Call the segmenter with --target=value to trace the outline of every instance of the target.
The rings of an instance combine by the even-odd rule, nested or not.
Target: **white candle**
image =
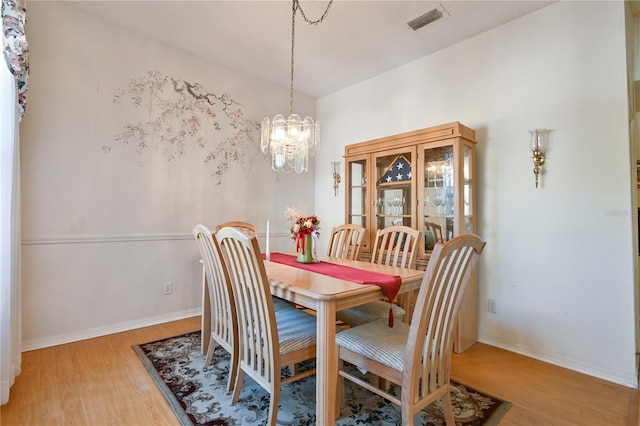
[[[269,238],[270,231],[270,227],[269,220],[267,220],[266,235],[266,250],[265,255],[266,253],[266,259],[269,260],[270,258]]]

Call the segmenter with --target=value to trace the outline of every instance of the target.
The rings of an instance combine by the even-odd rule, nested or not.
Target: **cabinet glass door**
[[[434,243],[450,240],[454,235],[455,184],[454,161],[454,152],[453,145],[448,145],[424,149],[424,182],[423,205],[423,220],[425,248],[427,252],[433,249]]]
[[[386,152],[374,155],[375,167],[375,208],[376,216],[375,231],[394,225],[413,226],[413,216],[415,201],[413,182],[412,164],[415,157],[413,150],[406,150],[390,153]]]
[[[464,145],[463,150],[463,214],[464,218],[463,225],[464,229],[462,233],[475,233],[474,207],[475,199],[474,201],[473,178],[474,150],[469,145]]]
[[[367,205],[366,190],[367,186],[366,165],[366,160],[349,162],[349,174],[350,180],[349,184],[350,198],[349,196],[350,202],[348,208],[349,223],[366,227],[366,213]]]
[[[347,201],[346,223],[359,225],[366,229],[369,228],[369,220],[371,212],[368,188],[368,173],[369,155],[363,155],[347,159],[346,179]],[[360,249],[360,254],[369,253],[370,237],[366,231]]]

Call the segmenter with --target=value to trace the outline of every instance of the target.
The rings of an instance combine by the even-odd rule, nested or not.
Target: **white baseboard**
[[[22,352],[54,346],[107,335],[135,329],[164,323],[201,315],[202,309],[197,308],[188,310],[130,321],[93,328],[55,336],[50,336],[46,338],[27,340],[22,340]]]

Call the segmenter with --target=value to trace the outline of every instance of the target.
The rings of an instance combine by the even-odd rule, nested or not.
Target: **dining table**
[[[385,296],[381,287],[372,283],[364,284],[330,276],[294,265],[276,262],[268,259],[264,261],[272,295],[308,309],[315,310],[317,325],[316,366],[316,425],[334,425],[337,413],[336,392],[338,378],[336,338],[336,311],[383,299]],[[362,270],[364,274],[370,272],[399,277],[401,282],[398,298],[401,302],[409,299],[405,296],[419,288],[425,272],[421,270],[396,267],[361,261],[327,257],[320,257],[318,261]],[[206,353],[210,339],[210,311],[206,277],[203,271],[202,353]]]

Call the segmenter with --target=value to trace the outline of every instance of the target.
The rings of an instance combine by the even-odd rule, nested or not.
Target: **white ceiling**
[[[298,11],[296,19],[294,91],[314,97],[318,97],[367,79],[427,55],[549,5],[555,1],[404,1],[335,0],[324,22],[313,26],[306,23]],[[215,1],[70,1],[69,5],[85,11],[231,68],[289,88],[291,39],[291,1]],[[407,27],[407,22],[438,6],[442,5],[450,15],[415,32]],[[310,20],[319,19],[329,1],[301,0],[302,9]]]

